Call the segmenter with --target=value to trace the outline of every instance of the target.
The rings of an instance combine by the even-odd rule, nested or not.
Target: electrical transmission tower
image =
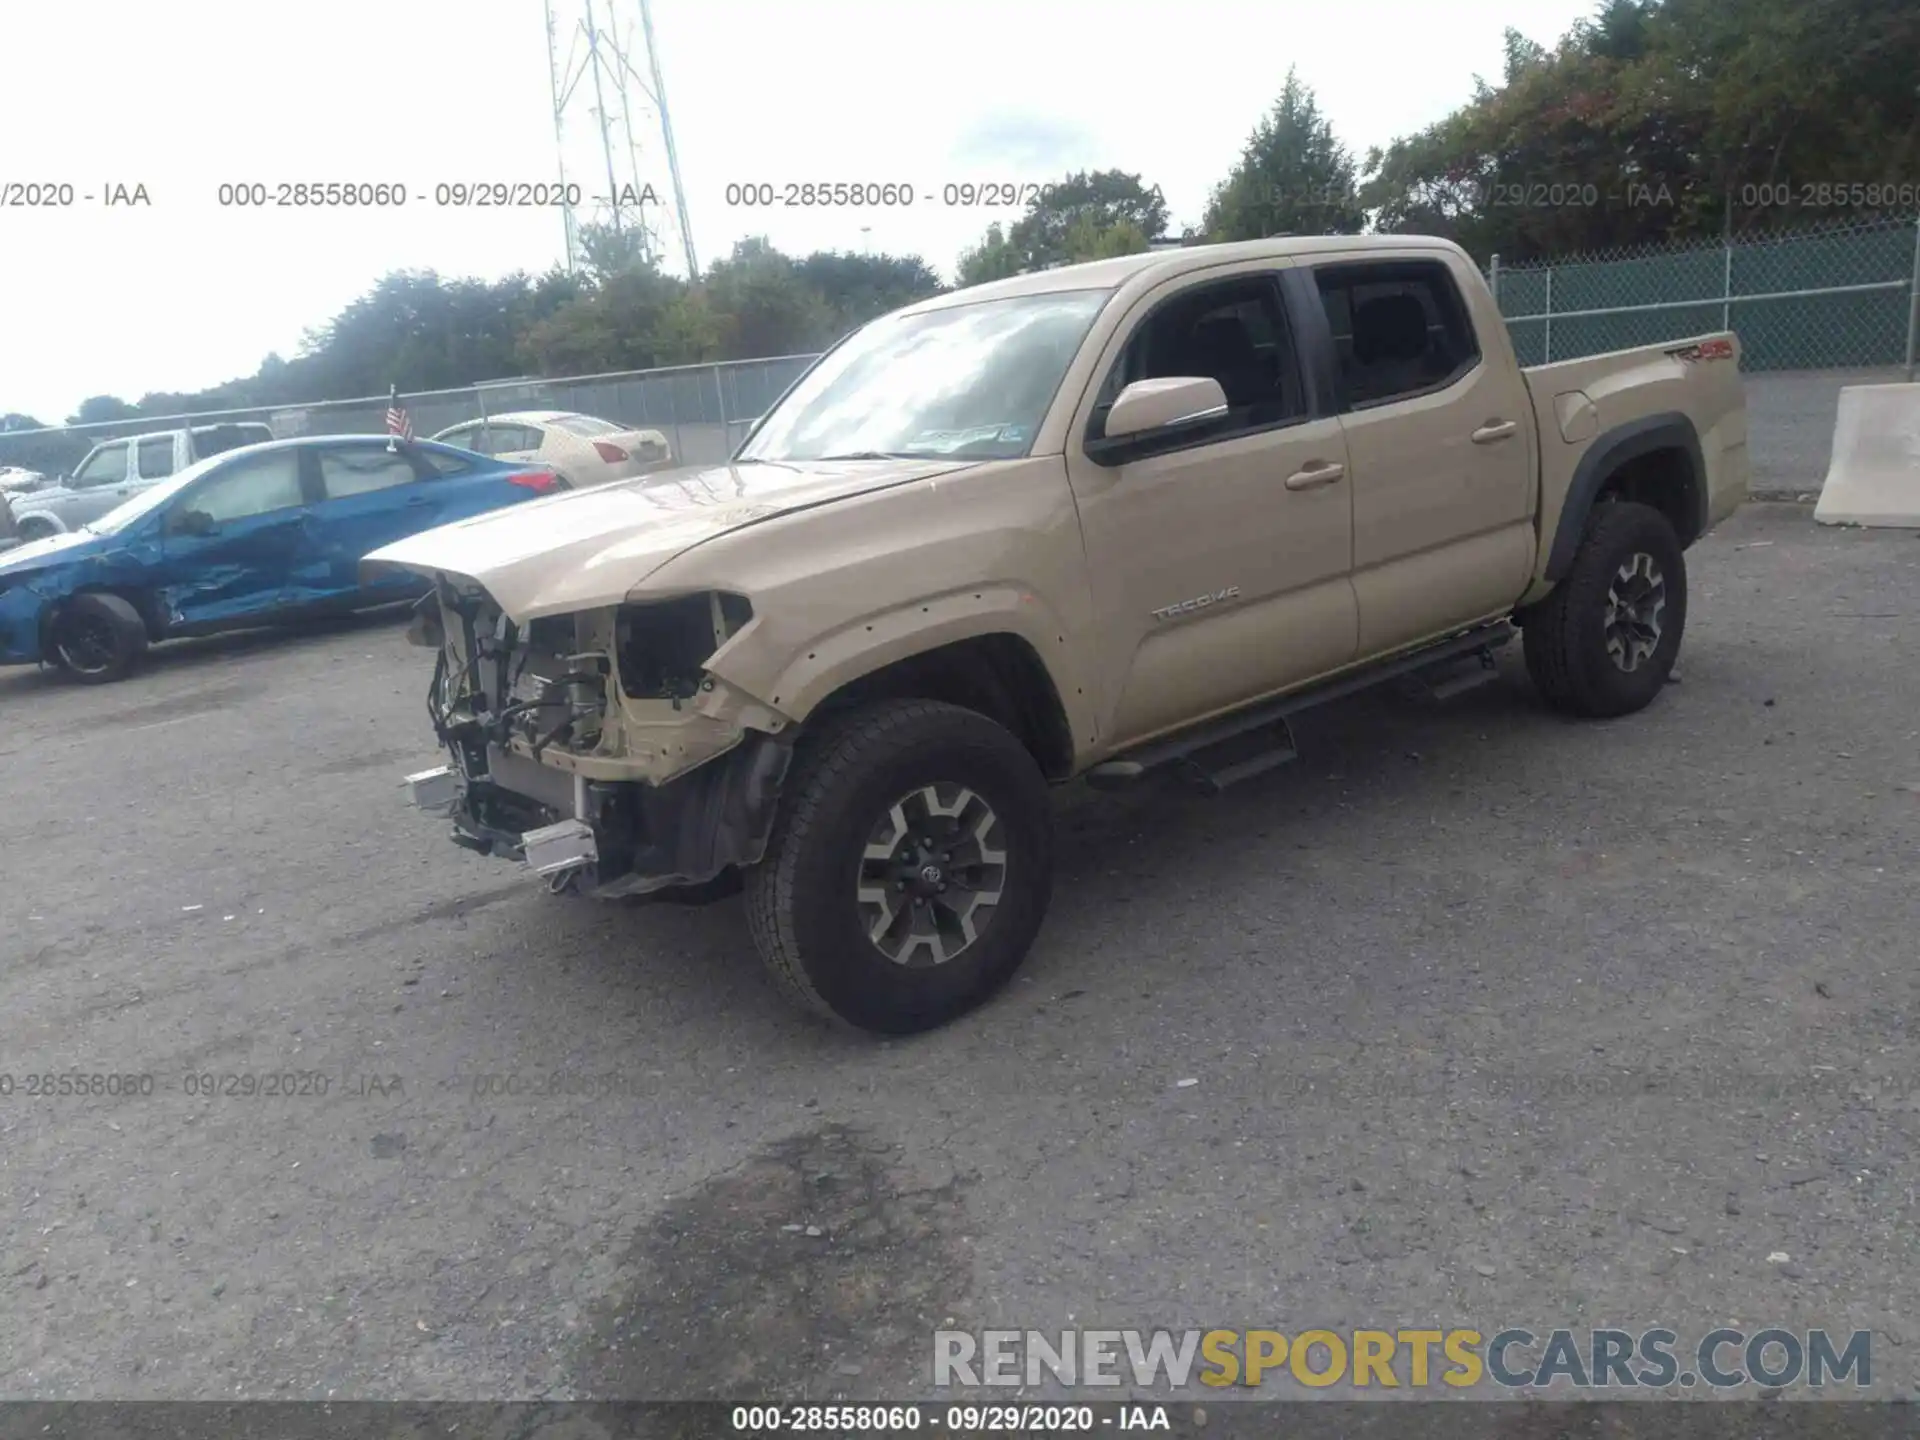
[[[650,0],[544,0],[559,180],[571,202],[562,206],[567,264],[571,269],[584,261],[583,234],[589,225],[612,233],[637,257],[663,266],[676,247],[691,279],[699,272],[652,21]]]

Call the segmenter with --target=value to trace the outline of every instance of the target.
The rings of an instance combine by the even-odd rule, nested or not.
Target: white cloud
[[[554,211],[435,209],[430,194],[438,181],[551,180],[556,167],[541,0],[227,0],[97,0],[89,6],[1,4],[0,181],[70,181],[81,194],[144,183],[153,203],[145,209],[0,210],[0,407],[58,419],[89,394],[195,389],[250,372],[270,349],[293,354],[302,336],[395,267],[487,276],[551,266],[561,252],[561,220]],[[944,272],[996,215],[940,203],[950,180],[1048,181],[1069,168],[1123,166],[1162,186],[1177,223],[1194,219],[1294,64],[1356,154],[1437,119],[1470,95],[1473,74],[1498,75],[1507,23],[1549,43],[1591,7],[1587,0],[1353,0],[1338,6],[1223,0],[1121,6],[1084,0],[808,0],[653,0],[694,234],[703,264],[749,233],[796,252],[817,247],[919,252]],[[399,211],[245,211],[217,204],[223,181],[398,181],[414,193]],[[726,205],[728,182],[891,181],[915,187],[911,208],[759,210]],[[585,111],[572,120],[573,177],[593,188]],[[638,32],[638,0],[597,0],[600,14]],[[666,164],[653,146],[653,185],[666,194]],[[564,22],[578,0],[555,0]]]

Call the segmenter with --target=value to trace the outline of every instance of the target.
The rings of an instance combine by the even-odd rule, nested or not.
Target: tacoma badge
[[[1152,614],[1156,620],[1169,620],[1236,599],[1240,596],[1240,586],[1231,586],[1213,593],[1200,596],[1155,610]]]

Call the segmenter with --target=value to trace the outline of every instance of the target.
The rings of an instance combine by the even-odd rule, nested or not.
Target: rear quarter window
[[[442,449],[421,447],[419,452],[425,464],[432,473],[442,476],[455,475],[471,470],[473,463],[469,457]],[[445,443],[458,443],[450,441]]]

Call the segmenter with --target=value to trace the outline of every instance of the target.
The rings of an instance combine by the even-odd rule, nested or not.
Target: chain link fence
[[[1523,365],[1549,363],[1726,329],[1740,335],[1745,371],[1856,369],[1898,366],[1912,380],[1920,332],[1920,218],[1835,222],[1728,243],[1708,242],[1581,255],[1516,266],[1504,266],[1496,255],[1487,273]]]
[[[815,359],[811,354],[692,366],[563,378],[531,378],[490,382],[453,390],[401,393],[416,436],[425,437],[467,421],[527,410],[573,411],[664,433],[676,462],[716,463],[728,457],[760,416]],[[92,448],[105,441],[188,427],[247,421],[266,423],[277,437],[385,432],[388,395],[343,400],[187,414],[143,416],[71,426],[0,433],[0,463],[49,476],[71,475]]]

